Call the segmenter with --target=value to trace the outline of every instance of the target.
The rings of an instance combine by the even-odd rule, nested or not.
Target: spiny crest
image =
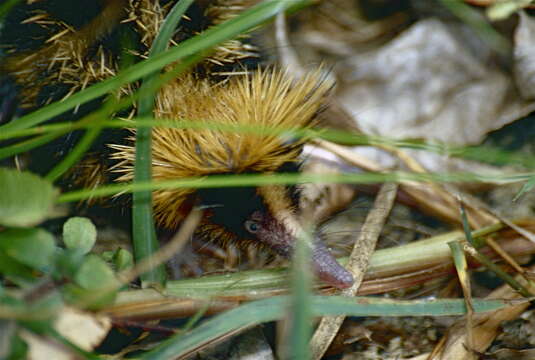
[[[211,233],[201,239],[196,236],[193,245],[196,250],[196,272],[192,272],[190,276],[199,276],[198,269],[202,269],[203,273],[221,272],[221,268],[230,271],[237,271],[244,265],[249,269],[264,269],[267,267],[280,267],[288,265],[288,260],[275,254],[266,246],[257,241],[249,240],[242,240],[238,241],[226,239],[223,240],[216,238]],[[198,229],[204,225],[200,224]],[[185,271],[189,270],[186,266]]]
[[[140,41],[145,45],[146,49],[149,49],[158,33],[172,2],[162,6],[159,1],[149,0],[128,0],[128,6],[127,10],[128,14],[128,18],[122,21],[124,23],[132,23],[135,25],[135,29],[140,36]],[[144,57],[148,54],[144,53],[138,55]]]
[[[129,0],[128,18],[121,23],[133,23],[135,30],[140,36],[141,41],[145,48],[143,52],[133,52],[143,58],[147,57],[148,51],[157,35],[164,20],[174,2],[164,2],[156,0]],[[196,26],[204,23],[208,28],[235,17],[254,2],[250,0],[211,0],[201,4],[193,4],[202,7],[202,19],[191,19],[185,14],[181,21],[179,30],[169,44],[175,46],[181,41],[189,37],[199,34],[203,29],[192,31],[190,27],[196,27],[192,23],[197,23]],[[235,75],[235,72],[222,72],[220,68],[228,65],[235,64],[241,60],[257,56],[255,47],[249,44],[244,43],[240,40],[246,39],[249,35],[243,34],[237,39],[226,41],[213,49],[213,53],[201,62],[200,68],[210,76],[222,76]]]
[[[228,82],[212,86],[207,80],[195,79],[193,75],[184,76],[163,87],[157,99],[156,117],[178,122],[189,121],[198,126],[194,128],[160,127],[153,129],[152,173],[155,180],[166,180],[214,174],[259,172],[264,173],[274,172],[287,162],[296,162],[304,139],[287,140],[272,130],[276,129],[289,131],[310,127],[331,85],[321,79],[320,72],[312,73],[297,81],[284,72],[273,70],[260,70],[251,75],[231,78]],[[154,192],[155,215],[164,226],[175,227],[182,218],[178,213],[184,200],[193,190],[178,189],[174,190],[159,190]],[[121,161],[114,170],[123,173],[120,180],[129,181],[133,176],[134,146],[115,146],[117,153],[112,157]],[[236,131],[204,128],[214,124],[236,128]]]
[[[133,26],[140,36],[140,41],[144,45],[140,51],[129,49],[123,49],[142,58],[147,58],[149,49],[158,33],[163,22],[173,3],[156,0],[105,0],[101,13],[81,28],[77,29],[63,21],[54,18],[43,10],[39,9],[33,10],[23,24],[35,24],[41,26],[49,34],[41,48],[17,53],[14,45],[6,51],[9,55],[0,69],[12,75],[21,88],[22,107],[34,107],[42,89],[46,86],[60,84],[68,89],[64,99],[94,83],[105,80],[115,75],[118,68],[116,53],[101,41],[104,36],[110,33],[118,26]],[[237,39],[227,41],[214,49],[214,53],[202,63],[205,72],[212,76],[230,75],[217,68],[222,67],[256,55],[254,47]],[[214,0],[207,3],[204,11],[209,27],[236,16],[249,4],[248,0]],[[171,45],[175,45],[184,38],[196,34],[185,34],[179,31],[175,39],[171,39]],[[122,96],[133,93],[132,85],[121,88]],[[186,17],[183,21],[189,21]]]
[[[242,34],[236,39],[228,40],[214,48],[213,53],[205,59],[205,64],[212,64],[216,66],[212,69],[208,69],[212,75],[229,76],[239,74],[237,71],[225,72],[216,70],[217,66],[223,66],[234,63],[244,59],[258,56],[256,47],[241,40],[248,39],[248,34]],[[250,6],[256,1],[253,0],[215,0],[204,10],[204,15],[211,20],[212,25],[217,25],[233,18]]]
[[[109,176],[108,167],[102,160],[101,154],[94,152],[86,154],[88,155],[69,170],[65,176],[66,179],[73,184],[75,188],[82,187],[89,189],[93,189],[101,185],[109,182]],[[101,198],[88,198],[85,202],[90,205],[106,202]]]
[[[70,91],[63,97],[65,98],[93,83],[103,80],[115,75],[116,64],[112,55],[101,46],[89,55],[89,48],[101,37],[112,30],[113,24],[123,16],[123,1],[114,1],[108,3],[103,10],[101,16],[95,18],[83,27],[77,30],[63,21],[51,18],[49,14],[41,10],[34,10],[33,15],[22,22],[36,24],[52,32],[39,50],[16,53],[13,48],[9,52],[14,54],[8,56],[1,69],[10,73],[21,86],[21,99],[23,107],[30,107],[35,105],[35,101],[43,87],[58,84],[66,84]]]
[[[237,236],[224,227],[220,225],[214,224],[207,221],[200,223],[196,230],[196,236],[205,241],[217,242],[218,245],[224,246],[228,244],[235,244],[246,245],[239,242]]]

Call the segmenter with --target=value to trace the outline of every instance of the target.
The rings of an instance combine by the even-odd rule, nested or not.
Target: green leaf
[[[0,233],[0,252],[12,259],[20,263],[35,269],[42,270],[51,265],[56,251],[55,240],[53,235],[42,229],[35,228],[33,229],[9,229]]]
[[[88,290],[74,284],[67,284],[62,289],[63,298],[67,304],[75,306],[79,308],[97,310],[101,308],[112,304],[115,299],[116,292],[105,293],[92,290]]]
[[[46,319],[44,320],[25,320],[19,321],[19,324],[23,327],[30,331],[40,335],[47,335],[53,328],[53,324],[52,319]]]
[[[63,241],[68,249],[79,249],[80,253],[87,254],[92,249],[96,241],[97,232],[96,228],[90,219],[82,217],[72,217],[66,221],[63,227]]]
[[[93,289],[99,289],[115,285],[117,282],[113,271],[106,262],[96,255],[88,255],[80,267],[75,276],[75,282],[83,288],[90,290]]]
[[[133,257],[132,253],[127,250],[120,248],[114,253],[113,260],[115,265],[116,271],[123,271],[133,267],[134,263]]]
[[[65,302],[74,306],[81,308],[96,310],[114,303],[117,292],[115,291],[100,291],[100,289],[86,289],[74,284],[66,284],[62,289],[63,298]]]
[[[64,278],[73,279],[80,267],[80,263],[82,263],[84,259],[84,254],[78,249],[58,249],[56,257],[56,269],[55,267],[56,272],[54,275],[59,279]]]
[[[0,168],[0,225],[16,227],[28,227],[36,225],[43,221],[50,213],[53,204],[58,193],[53,187],[51,183],[33,174],[26,172],[20,172],[14,169]]]
[[[81,307],[95,309],[111,304],[115,300],[116,293],[113,289],[118,285],[118,281],[115,276],[113,271],[108,264],[97,255],[89,254],[85,259],[74,278],[75,284],[67,284],[63,289],[63,294],[67,302]]]

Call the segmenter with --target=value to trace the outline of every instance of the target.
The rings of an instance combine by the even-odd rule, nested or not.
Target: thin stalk
[[[80,140],[76,145],[73,150],[69,152],[67,156],[48,173],[45,178],[53,182],[59,178],[73,166],[76,162],[80,160],[98,137],[100,134],[103,127],[102,125],[110,114],[114,111],[115,106],[115,102],[112,98],[104,105],[102,109],[96,112],[92,113],[90,117],[82,120],[86,122],[93,119],[93,124],[88,129]]]
[[[48,134],[42,135],[11,145],[5,147],[0,149],[0,160],[22,153],[43,145],[69,132],[70,131],[66,129],[62,129]]]
[[[153,217],[152,198],[152,192],[150,190],[133,193],[133,211],[132,215],[133,225],[133,243],[136,262],[144,258],[149,258],[158,250],[159,246],[156,235]],[[152,144],[152,127],[137,128],[136,137],[136,146],[134,176],[134,182],[150,182],[152,178],[151,172],[152,166],[151,148]],[[183,0],[176,3],[166,18],[150,50],[149,58],[153,57],[165,50],[171,39],[175,30],[183,15],[194,0]],[[138,104],[139,108],[138,112],[140,116],[152,116],[156,92],[155,86],[158,79],[158,73],[154,73],[143,79],[143,83],[139,91],[140,95]],[[154,283],[164,285],[166,278],[164,266],[161,264],[153,267],[147,272],[140,276],[144,287],[149,286]]]
[[[531,297],[534,295],[525,287],[512,276],[506,272],[498,265],[492,262],[489,258],[474,247],[474,240],[463,203],[461,201],[460,206],[460,211],[466,239],[468,244],[467,249],[474,258],[488,269],[496,274],[501,279],[518,292],[525,297]]]
[[[80,141],[76,145],[61,162],[54,167],[44,178],[52,182],[53,182],[63,175],[67,171],[78,161],[80,160],[98,137],[100,135],[102,127],[98,126],[99,127],[93,127],[87,130]]]
[[[451,173],[419,174],[403,172],[390,172],[392,173],[324,174],[287,173],[273,174],[213,175],[206,177],[193,177],[174,180],[137,183],[115,184],[98,187],[94,189],[77,190],[60,195],[57,200],[59,203],[77,201],[89,198],[104,197],[121,193],[129,193],[138,191],[167,189],[192,188],[237,187],[271,185],[284,185],[302,183],[331,183],[336,184],[340,183],[355,184],[374,184],[384,182],[426,182],[433,181],[439,183],[456,182],[483,182],[498,181],[502,183],[514,183],[526,180],[534,176],[533,173],[483,175],[471,173]]]

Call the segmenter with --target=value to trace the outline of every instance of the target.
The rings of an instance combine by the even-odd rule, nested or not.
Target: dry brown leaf
[[[535,109],[530,90],[532,61],[531,18],[523,14],[520,23],[513,34],[515,39],[513,60],[507,69],[502,60],[467,24],[447,17],[424,17],[400,33],[401,23],[392,17],[381,21],[366,21],[350,1],[323,2],[308,14],[307,21],[301,23],[288,35],[280,24],[277,28],[276,46],[280,53],[281,63],[292,68],[292,72],[303,70],[300,63],[327,63],[338,80],[334,100],[339,101],[354,120],[357,128],[368,134],[400,138],[419,138],[463,145],[479,143],[488,133],[524,116]],[[389,24],[373,36],[360,36],[365,28],[381,25]],[[332,119],[331,125],[336,126],[337,119]]]
[[[320,224],[337,212],[346,208],[351,202],[355,196],[356,192],[355,187],[345,184],[333,184],[311,183],[301,185],[299,206],[301,215],[305,223]],[[302,169],[304,173],[317,174],[336,174],[341,172],[338,168],[329,167],[325,164],[317,162],[307,162]]]
[[[488,59],[484,56],[475,55],[470,51],[466,37],[475,36],[468,31],[462,39],[455,36],[455,28],[437,19],[426,19],[416,23],[399,36],[379,50],[364,54],[356,54],[347,60],[339,73],[339,99],[349,112],[353,114],[359,126],[365,133],[400,138],[421,138],[431,141],[440,141],[464,145],[479,143],[487,133],[528,114],[535,108],[534,104],[521,98],[509,77],[496,66],[487,64]]]
[[[500,326],[502,322],[514,319],[521,315],[531,304],[527,301],[526,302],[511,306],[494,312],[482,313],[474,315],[473,320],[474,327],[472,330],[474,342],[474,351],[481,353],[485,352],[488,347],[500,331]],[[442,352],[428,360],[455,360],[468,358],[470,351],[466,346],[466,334],[465,319],[463,318],[454,324],[446,335],[446,339],[443,348]],[[486,299],[520,299],[523,298],[507,285],[503,285],[490,294]],[[515,279],[520,282],[525,286],[529,288],[527,283],[518,275]],[[533,266],[530,270],[534,270]],[[530,288],[532,292],[534,288]]]
[[[515,32],[514,37],[515,46],[513,55],[514,57],[513,75],[517,86],[522,96],[526,99],[535,99],[535,21],[522,10],[519,14],[519,23]]]

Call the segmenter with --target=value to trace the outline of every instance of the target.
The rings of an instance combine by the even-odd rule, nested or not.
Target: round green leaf
[[[97,232],[95,226],[88,218],[80,217],[72,217],[66,221],[63,227],[63,241],[68,249],[78,249],[84,254],[88,253],[94,246],[96,239]]]
[[[20,172],[14,169],[0,168],[0,225],[16,227],[29,227],[40,223],[48,216],[56,198],[57,192],[53,187],[51,183],[35,175],[28,172]]]
[[[6,256],[24,265],[37,269],[42,269],[51,265],[56,251],[55,240],[53,235],[42,229],[36,228],[31,229],[9,229],[0,233],[0,251]]]
[[[114,272],[106,262],[96,255],[88,255],[76,274],[74,279],[77,284],[83,288],[90,290],[93,289],[98,289],[115,285],[117,282]]]
[[[113,302],[116,295],[116,291],[110,291],[111,288],[118,284],[118,282],[111,268],[97,255],[89,254],[85,259],[75,276],[75,284],[69,284],[63,288],[63,293],[67,302],[77,304],[80,306],[96,309],[109,304]]]

